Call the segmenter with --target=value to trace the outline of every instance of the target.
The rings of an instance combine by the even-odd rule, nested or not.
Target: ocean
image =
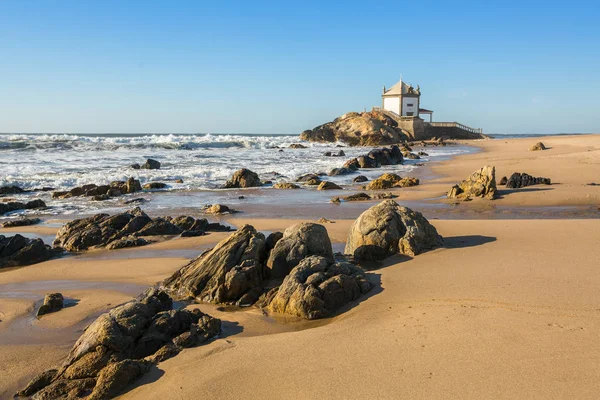
[[[153,201],[145,206],[156,211],[174,208],[199,207],[204,204],[222,201],[237,203],[239,191],[217,190],[239,168],[248,168],[258,173],[262,180],[291,181],[306,173],[327,172],[336,167],[341,167],[346,160],[368,152],[373,147],[346,147],[339,143],[304,143],[296,135],[249,134],[1,134],[0,139],[0,186],[17,186],[29,190],[45,187],[61,190],[92,183],[100,185],[133,177],[143,184],[152,181],[163,182],[170,185],[166,192],[138,193],[101,202],[94,202],[85,197],[60,200],[51,199],[49,192],[37,192],[12,197],[22,200],[41,198],[50,206],[49,213],[54,215],[90,213],[126,208],[122,203],[129,198],[144,196]],[[470,147],[449,145],[444,147],[426,147],[428,155],[419,160],[408,160],[402,165],[373,169],[364,169],[359,172],[371,179],[385,172],[395,172],[405,176],[420,168],[414,164],[446,159],[451,156],[472,151]],[[283,195],[288,203],[328,200],[324,195],[307,193],[316,190],[282,191],[266,187],[252,192],[259,202],[279,204]],[[161,162],[160,170],[137,170],[130,167],[133,163],[143,164],[148,157]],[[356,174],[326,178],[341,185],[351,185]],[[344,157],[328,157],[323,154],[328,151],[334,152],[345,151]],[[302,143],[306,149],[288,149],[292,143]],[[23,214],[40,213],[30,210],[17,212]],[[175,183],[180,178],[184,183]]]

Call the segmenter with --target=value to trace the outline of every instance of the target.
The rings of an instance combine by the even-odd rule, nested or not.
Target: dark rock
[[[353,172],[353,171],[347,168],[341,167],[343,168],[335,168],[331,170],[328,174],[330,176],[336,176],[349,174]]]
[[[7,237],[0,235],[0,268],[9,267],[22,266],[29,265],[47,260],[58,254],[59,250],[55,250],[43,243],[42,239],[28,239],[17,233],[16,235]]]
[[[139,168],[144,169],[152,169],[150,170],[156,169],[160,169],[161,165],[161,163],[155,160],[151,159],[147,159],[145,163]]]
[[[380,260],[397,253],[405,254],[411,256],[417,255],[425,250],[434,248],[442,245],[442,238],[422,214],[405,207],[401,207],[394,200],[385,200],[362,213],[352,226],[346,244],[345,253],[353,255],[356,260]]]
[[[360,165],[357,159],[358,158],[354,158],[349,160],[344,163],[343,168],[350,169],[348,170],[354,171],[358,170],[360,167]]]
[[[354,183],[360,183],[368,181],[368,178],[363,175],[356,176],[353,180]]]
[[[500,181],[499,184],[500,185],[506,185],[508,181],[508,178],[505,176],[503,176]]]
[[[130,167],[130,168],[135,169],[141,169],[141,168],[140,164],[136,163],[134,165],[133,163]]]
[[[356,300],[363,294],[371,290],[373,286],[366,278],[363,270],[355,265],[347,262],[334,262],[332,259],[318,256],[311,256],[301,260],[285,278],[279,288],[268,294],[269,299],[264,301],[269,311],[288,314],[308,319],[314,319],[326,317],[347,303]]]
[[[307,148],[307,147],[301,144],[292,144],[288,146],[288,148],[295,149],[303,149]]]
[[[271,278],[282,278],[290,272],[303,258],[313,255],[318,255],[333,260],[333,253],[330,240],[327,231],[323,225],[312,223],[301,223],[291,226],[285,230],[282,238],[276,243],[267,260],[267,268],[269,269]]]
[[[317,185],[321,183],[321,178],[316,174],[307,174],[301,176],[296,179],[296,182],[303,182],[307,185]]]
[[[23,209],[29,209],[46,208],[46,204],[42,200],[36,199],[26,203],[18,202],[14,202],[0,203],[0,215],[2,215],[10,212],[17,211]]]
[[[62,293],[51,293],[45,295],[44,302],[40,307],[37,312],[37,316],[39,317],[46,314],[51,313],[58,311],[62,309],[64,305],[64,299]]]
[[[534,177],[528,174],[524,173],[513,173],[507,181],[505,186],[508,188],[519,188],[534,185],[540,184],[551,185],[551,179],[542,177]]]
[[[43,221],[39,218],[20,218],[22,219],[13,220],[2,223],[2,227],[5,228],[13,227],[28,226],[38,224],[42,222]]]
[[[281,232],[273,232],[267,236],[266,241],[266,248],[267,252],[271,251],[275,246],[278,241],[282,238],[283,238],[283,233]]]
[[[187,230],[181,233],[181,237],[196,237],[206,235],[206,232],[203,230]]]
[[[333,182],[329,181],[322,181],[320,185],[318,186],[317,190],[340,190],[343,188]]]
[[[136,236],[146,236],[169,235],[180,235],[183,231],[181,228],[175,225],[163,218],[156,218],[150,222],[138,231],[133,234]]]
[[[358,193],[344,197],[343,199],[348,202],[353,201],[362,201],[371,200],[371,198],[368,194],[364,193],[360,192],[362,193]]]
[[[356,159],[360,168],[376,168],[380,167],[376,159],[372,158],[368,156],[360,156]]]
[[[128,200],[123,203],[127,205],[132,204],[142,204],[146,202],[147,202],[147,200],[143,198],[133,198],[135,199]]]
[[[158,189],[163,189],[168,187],[168,185],[164,183],[160,182],[150,182],[143,185],[143,189],[149,190]]]
[[[6,195],[19,194],[24,192],[24,190],[19,187],[15,186],[3,186],[5,187],[0,187],[0,195]]]
[[[106,247],[107,250],[113,250],[125,248],[137,247],[144,246],[150,243],[145,239],[133,236],[128,236],[113,241],[109,243]]]

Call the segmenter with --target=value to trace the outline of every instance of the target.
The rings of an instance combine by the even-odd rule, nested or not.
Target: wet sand
[[[599,219],[485,219],[481,219],[431,219],[445,239],[445,247],[414,257],[393,257],[368,275],[376,287],[368,296],[345,308],[335,317],[313,322],[264,315],[258,308],[235,309],[209,305],[194,305],[223,320],[223,335],[208,345],[184,351],[141,380],[121,398],[424,398],[596,398],[600,385],[600,342],[596,339],[600,323]],[[139,248],[114,251],[97,251],[61,258],[30,266],[0,270],[0,362],[4,373],[0,383],[0,398],[9,398],[35,374],[60,363],[85,326],[99,314],[136,295],[146,287],[164,279],[202,251],[226,237],[229,233],[213,233],[202,237],[171,240]],[[400,189],[403,198],[419,201],[444,202],[437,196],[484,164],[496,164],[499,177],[517,171],[549,177],[561,185],[551,185],[547,191],[523,190],[492,202],[493,207],[536,207],[551,213],[547,207],[597,206],[600,188],[584,185],[599,178],[600,136],[541,138],[550,150],[532,153],[525,150],[539,139],[474,142],[482,151],[433,166],[432,171],[443,176],[413,189]],[[314,221],[320,216],[336,221],[326,226],[335,248],[342,248],[349,228],[361,209],[347,208],[345,220],[320,211],[305,217],[255,219],[239,214],[222,218],[233,225],[249,223],[265,233],[284,229],[300,221]],[[36,320],[34,312],[46,292],[60,291],[73,305]],[[40,225],[12,230],[52,235],[58,227]],[[455,207],[464,208],[489,207],[491,202],[475,200]]]

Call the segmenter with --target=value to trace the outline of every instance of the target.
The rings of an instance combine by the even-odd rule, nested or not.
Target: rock
[[[163,189],[168,187],[168,185],[164,183],[160,182],[150,182],[143,185],[143,189],[149,190],[158,189]]]
[[[156,218],[149,222],[141,229],[134,233],[135,236],[150,236],[173,235],[180,235],[183,231],[181,228],[175,225],[163,218]]]
[[[386,199],[390,199],[397,198],[398,196],[390,192],[386,192],[382,193],[376,193],[370,198],[373,199],[381,200]]]
[[[534,185],[540,184],[551,185],[551,179],[542,177],[534,177],[528,174],[524,173],[513,173],[508,179],[505,184],[507,188],[519,188]]]
[[[316,221],[316,222],[320,224],[329,223],[335,223],[334,221],[327,219],[323,217],[322,217]]]
[[[368,181],[368,178],[363,175],[359,175],[353,179],[353,183],[360,183]]]
[[[341,199],[338,197],[334,197],[332,198],[331,198],[330,202],[336,204],[341,204]]]
[[[147,202],[147,200],[143,198],[133,198],[135,199],[128,200],[123,203],[127,205],[132,204],[142,204],[146,202]]]
[[[360,156],[356,158],[358,164],[360,168],[378,168],[380,167],[379,163],[375,159],[368,156]]]
[[[362,201],[371,200],[371,198],[368,194],[364,193],[360,192],[362,193],[358,193],[344,197],[343,199],[348,202],[353,201]]]
[[[149,169],[151,170],[156,169],[160,169],[161,165],[162,164],[158,161],[151,159],[147,159],[145,163],[141,166],[141,169]]]
[[[441,246],[443,242],[441,237],[436,230],[421,213],[399,206],[394,200],[386,200],[364,211],[351,227],[344,253],[353,255],[356,260],[380,260],[397,253],[414,256],[426,250]]]
[[[366,190],[373,190],[388,189],[394,187],[402,179],[399,175],[392,173],[385,173],[377,178],[369,182],[366,186]]]
[[[31,209],[46,208],[46,204],[42,200],[36,199],[26,203],[18,202],[14,202],[0,203],[0,215],[19,210],[24,209]]]
[[[403,154],[404,158],[411,159],[420,159],[420,156],[414,153],[408,152],[404,152]]]
[[[288,148],[293,149],[304,149],[308,147],[301,144],[297,144],[295,143],[290,145],[289,144]]]
[[[343,150],[341,150],[336,153],[333,153],[330,151],[324,153],[324,156],[331,157],[338,157],[345,156],[345,154]]]
[[[48,246],[39,238],[33,239],[29,239],[17,233],[16,235],[7,237],[0,234],[0,268],[8,267],[25,266],[45,261],[58,254],[59,250],[55,250]]]
[[[544,150],[548,149],[545,146],[542,142],[537,142],[536,144],[529,148],[531,149],[528,150],[533,151],[537,151]]]
[[[3,186],[5,187],[0,187],[0,195],[6,195],[19,194],[24,192],[24,190],[19,187],[15,186]]]
[[[134,300],[118,306],[100,316],[88,326],[71,350],[62,366],[58,369],[49,370],[37,376],[18,394],[24,396],[33,396],[38,399],[73,398],[103,399],[117,397],[123,389],[148,370],[152,364],[177,355],[182,348],[201,344],[220,333],[220,320],[213,318],[197,309],[191,310],[172,310],[173,301],[165,292],[151,289]]]
[[[263,293],[264,263],[266,256],[266,244],[264,235],[249,225],[243,225],[240,229],[219,243],[211,250],[190,262],[163,282],[165,288],[181,297],[190,297],[213,303],[237,303],[241,305],[252,304]]]
[[[91,200],[94,201],[105,201],[110,199],[110,198],[109,194],[101,194],[103,195],[99,195],[93,196]]]
[[[175,183],[182,184],[185,182],[181,179],[177,179],[176,178]]]
[[[429,156],[429,154],[423,151],[420,151],[416,154],[419,156]]]
[[[130,164],[130,168],[135,169],[139,169],[141,168],[140,164],[136,163],[131,165]]]
[[[2,223],[2,227],[5,228],[27,226],[38,224],[42,222],[43,221],[39,218],[19,218],[21,219],[13,220]]]
[[[282,278],[290,272],[303,258],[313,255],[318,255],[333,260],[333,253],[330,240],[326,230],[324,226],[313,223],[300,223],[287,228],[284,232],[283,236],[276,244],[270,254],[266,264],[271,278]]]
[[[180,236],[183,237],[196,237],[206,235],[206,232],[203,230],[185,230],[187,231],[183,231]]]
[[[318,190],[342,190],[342,187],[341,187],[333,182],[329,181],[322,181],[319,185],[317,189]]]
[[[395,187],[400,187],[400,188],[416,186],[419,185],[420,182],[418,178],[410,177],[405,177],[400,180],[401,181],[396,182]]]
[[[247,169],[243,168],[235,172],[230,179],[226,183],[223,188],[240,188],[255,187],[262,186],[259,176],[255,173]]]
[[[343,168],[335,168],[331,170],[328,174],[330,176],[336,176],[349,174],[353,172],[353,171],[347,168],[341,167]]]
[[[267,252],[271,251],[275,246],[278,241],[283,237],[283,233],[281,232],[273,232],[267,236],[266,241],[266,248]]]
[[[373,286],[365,277],[364,271],[355,265],[347,262],[335,262],[329,258],[317,256],[311,256],[301,260],[284,279],[282,284],[271,295],[267,307],[269,311],[288,314],[312,320],[329,316],[336,310],[349,302],[357,299],[363,294],[371,290]]]
[[[232,211],[228,206],[220,204],[215,204],[213,205],[208,205],[208,206],[204,208],[204,211],[211,214],[218,214],[231,213]]]
[[[128,236],[113,241],[109,243],[106,247],[107,250],[114,250],[118,249],[134,247],[138,247],[150,244],[147,240],[138,237],[132,236]]]
[[[491,166],[483,166],[480,170],[476,171],[469,177],[459,184],[452,187],[446,196],[450,198],[467,199],[471,197],[479,197],[486,198],[491,200],[495,198],[497,191],[495,177],[495,167]]]
[[[273,188],[278,189],[297,189],[301,188],[297,185],[293,183],[287,182],[280,182],[282,183],[277,183],[273,185]]]
[[[503,176],[500,181],[499,184],[502,185],[506,185],[508,181],[508,178],[505,176]]]
[[[168,221],[180,228],[184,231],[196,231],[198,230],[203,231],[207,230],[209,224],[207,218],[196,219],[192,217],[188,216],[182,216],[184,215],[173,218],[167,218]]]
[[[44,302],[39,308],[37,312],[37,316],[39,317],[46,314],[51,313],[58,311],[62,309],[64,305],[64,299],[62,293],[51,293],[45,295]]]
[[[341,141],[353,146],[372,146],[376,145],[397,143],[407,138],[395,120],[380,112],[372,112],[356,113],[354,112],[345,114],[333,121],[317,127],[311,130],[304,131],[299,137],[303,140],[321,142],[332,142]]]
[[[301,176],[296,179],[296,182],[303,182],[307,185],[318,185],[321,181],[320,177],[316,174],[307,174]]]

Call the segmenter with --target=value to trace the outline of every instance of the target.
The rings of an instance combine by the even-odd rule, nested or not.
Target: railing
[[[431,126],[438,127],[453,127],[461,129],[472,133],[476,133],[483,134],[483,129],[481,128],[472,128],[468,126],[455,122],[431,122],[429,123]]]

